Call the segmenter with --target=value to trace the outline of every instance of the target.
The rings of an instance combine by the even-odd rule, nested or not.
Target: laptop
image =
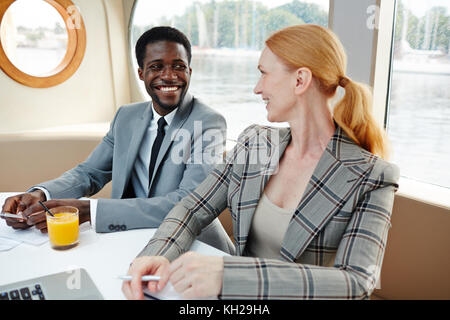
[[[81,268],[63,272],[57,273],[22,281],[0,286],[0,300],[103,300],[104,298],[85,269]]]

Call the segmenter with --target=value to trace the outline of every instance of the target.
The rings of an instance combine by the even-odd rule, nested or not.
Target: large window
[[[450,188],[450,36],[450,2],[446,0],[430,0],[426,1],[408,0],[397,0],[397,10],[390,103],[388,117],[388,132],[393,148],[393,161],[400,166],[402,176],[420,181]]]
[[[158,25],[169,25],[177,28],[187,35],[193,46],[193,56],[191,65],[193,70],[191,81],[190,90],[195,96],[222,113],[226,117],[228,126],[228,138],[235,139],[240,132],[252,123],[267,124],[265,107],[260,97],[252,93],[259,77],[257,63],[266,38],[274,31],[290,25],[306,23],[313,23],[327,26],[329,0],[290,1],[282,0],[206,0],[202,1],[170,0],[159,2],[138,0],[135,5],[131,26],[131,51],[134,58],[134,47],[138,38],[145,30]],[[143,84],[138,80],[143,96],[147,96]],[[133,58],[134,68],[137,71],[137,65]]]

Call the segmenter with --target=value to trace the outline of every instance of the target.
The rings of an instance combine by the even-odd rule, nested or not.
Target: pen
[[[26,218],[21,215],[8,213],[0,213],[0,217],[11,218],[20,219],[22,220],[26,220]]]
[[[160,280],[160,276],[150,275],[145,275],[141,277],[141,281],[158,281]],[[118,278],[125,281],[130,281],[132,280],[132,276],[128,275],[119,275]]]
[[[38,201],[39,203],[50,216],[54,217],[54,214],[40,201]]]

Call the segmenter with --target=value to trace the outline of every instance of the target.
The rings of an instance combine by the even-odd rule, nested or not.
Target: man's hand
[[[182,295],[184,299],[205,298],[219,295],[222,289],[223,273],[224,266],[222,257],[205,256],[194,252],[187,252],[172,262],[170,266],[170,275],[169,279],[175,290]]]
[[[57,199],[55,200],[51,200],[44,202],[45,206],[49,209],[61,206],[70,206],[77,207],[79,211],[79,222],[80,224],[87,221],[90,221],[90,200],[64,199]],[[33,225],[43,233],[47,233],[46,213],[43,208],[39,203],[36,203],[30,206],[23,212],[23,216],[27,219],[26,222],[28,226],[33,226]]]
[[[168,282],[169,274],[169,267],[170,263],[167,258],[160,256],[143,256],[135,259],[129,269],[128,274],[132,276],[132,281],[124,281],[122,287],[122,291],[127,299],[138,299],[142,300],[144,298],[141,277],[144,275],[158,275],[161,277],[159,281],[148,281],[148,289],[152,292],[156,292],[162,290]]]
[[[2,208],[2,212],[5,212],[14,214],[18,214],[22,215],[25,210],[34,205],[39,203],[37,201],[45,201],[46,199],[44,192],[40,190],[36,190],[29,193],[24,193],[14,196],[7,198]],[[20,220],[12,218],[2,218],[6,220],[7,225],[12,227],[15,229],[26,229],[31,226],[24,220]]]

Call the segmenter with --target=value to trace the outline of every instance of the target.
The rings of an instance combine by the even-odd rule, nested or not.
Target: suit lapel
[[[248,142],[248,156],[246,160],[246,168],[243,173],[237,205],[236,224],[239,228],[236,233],[237,248],[238,254],[242,254],[245,247],[253,216],[261,196],[268,181],[277,168],[279,160],[290,140],[290,128],[284,128],[278,129],[274,128],[268,128],[267,130],[263,130],[253,133]],[[261,161],[262,155],[267,153],[267,158]],[[266,134],[269,130],[271,134]]]
[[[282,243],[281,256],[288,261],[295,261],[304,251],[312,240],[324,227],[331,218],[343,207],[346,202],[358,187],[364,177],[372,166],[364,160],[359,149],[345,134],[341,128],[337,126],[336,132],[330,141],[320,159],[316,167],[300,202],[290,222]]]
[[[188,93],[184,97],[183,103],[179,106],[173,119],[165,135],[158,154],[153,173],[149,186],[148,192],[150,192],[155,176],[160,166],[162,161],[169,149],[173,141],[172,137],[175,137],[177,133],[186,121],[189,115],[192,110],[194,101],[193,97]]]
[[[130,131],[134,132],[130,140],[129,148],[127,152],[127,158],[125,166],[125,175],[121,175],[124,179],[121,186],[122,194],[124,192],[131,175],[136,158],[144,135],[148,128],[150,122],[153,117],[151,102],[149,102],[143,113],[140,117],[137,117],[132,121],[129,124]]]

